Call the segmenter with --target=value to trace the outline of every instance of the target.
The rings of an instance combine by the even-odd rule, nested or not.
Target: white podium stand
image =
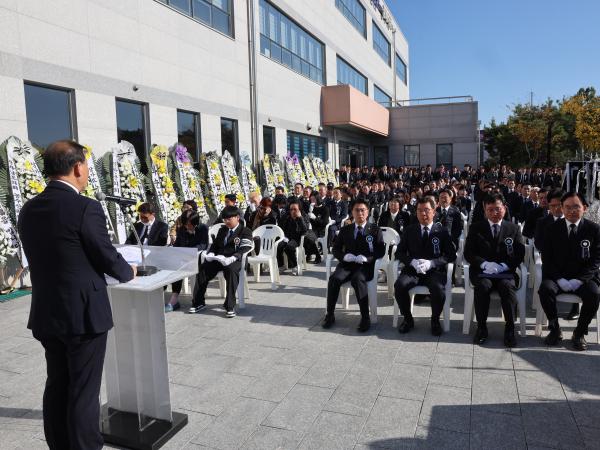
[[[189,276],[194,276],[198,271],[198,251],[194,248],[156,247],[144,247],[152,250],[145,262],[159,268],[158,273],[145,277],[139,277],[127,283],[109,282],[109,296],[113,314],[114,328],[109,331],[104,368],[107,402],[102,408],[101,429],[105,442],[128,448],[153,450],[159,448],[187,424],[187,415],[171,411],[164,309],[164,286]]]

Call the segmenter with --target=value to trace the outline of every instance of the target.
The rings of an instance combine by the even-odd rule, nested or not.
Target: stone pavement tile
[[[461,333],[446,333],[441,337],[437,347],[437,352],[444,354],[454,354],[472,356],[473,354],[473,339],[471,335],[465,335]]]
[[[438,353],[434,360],[434,364],[431,370],[429,382],[435,384],[465,388],[470,390],[472,381],[472,356],[468,356],[459,354]]]
[[[249,439],[241,446],[241,449],[250,450],[269,450],[292,449],[296,448],[302,437],[302,435],[290,430],[281,429],[264,426],[259,426]]]
[[[365,346],[363,350],[356,360],[356,367],[374,370],[387,371],[393,363],[398,349],[381,346]]]
[[[436,354],[437,342],[428,341],[420,342],[416,340],[408,340],[403,342],[403,344],[397,352],[394,363],[407,364],[432,365]],[[410,339],[414,339],[411,335]]]
[[[170,376],[172,382],[178,384],[194,387],[202,387],[206,385],[207,380],[211,380],[217,378],[224,372],[228,371],[240,358],[236,357],[212,353],[199,356],[197,360],[188,362],[194,364],[186,370],[178,370]]]
[[[343,380],[348,372],[354,365],[354,357],[342,355],[328,355],[318,360],[312,367],[311,366],[299,381],[299,383],[307,385],[318,386],[328,388],[336,388]]]
[[[546,373],[543,371],[531,369],[516,369],[515,374],[519,396],[534,397],[545,400],[565,400],[565,395],[561,383],[554,375]]]
[[[214,420],[212,424],[199,434],[192,440],[193,443],[221,449],[236,448],[240,446],[251,436],[254,431],[270,412],[272,411],[276,404],[271,402],[255,399],[241,397],[228,407],[220,416]]]
[[[415,434],[414,444],[415,444],[414,448],[423,449],[463,450],[469,448],[469,433],[464,433],[456,432],[444,429],[434,428],[430,428],[419,426]]]
[[[528,397],[520,396],[522,417],[527,443],[528,445],[533,444],[538,445],[572,449],[584,447],[584,442],[572,414],[571,410],[567,401],[551,401]]]
[[[488,450],[495,449],[505,449],[515,450],[527,448],[521,417],[519,416],[490,412],[486,404],[472,407],[471,414],[471,430],[470,449],[477,449]]]
[[[243,395],[247,397],[275,402],[280,402],[304,374],[308,370],[304,367],[288,365],[275,365],[259,377],[244,391]]]
[[[406,364],[394,364],[391,369],[383,387],[380,395],[391,397],[422,401],[424,399],[430,376],[431,367],[418,365]]]
[[[352,415],[362,416],[366,417],[373,405],[385,380],[387,374],[382,372],[366,370],[359,368],[353,368],[348,373],[346,377],[334,393],[323,409],[329,411]]]
[[[500,375],[495,372],[490,372],[478,370],[474,370],[473,375],[472,398],[472,415],[474,410],[486,410],[484,411],[506,414],[520,415],[519,400],[515,378],[510,375]]]
[[[322,411],[318,418],[305,434],[304,438],[298,449],[324,450],[322,449],[333,450],[340,449],[345,450],[353,447],[361,430],[366,418],[327,411]]]
[[[281,356],[287,351],[284,349],[264,346],[259,343],[250,341],[246,342],[237,339],[235,340],[231,340],[223,344],[215,349],[214,352],[225,355],[246,358],[260,358],[268,355]]]
[[[588,386],[580,388],[574,389],[571,387],[565,387],[565,393],[570,406],[578,426],[596,427],[600,427],[600,393],[596,390],[591,392],[585,389],[590,387]]]
[[[471,390],[454,387],[429,384],[419,419],[419,425],[430,428],[438,428],[446,430],[467,433],[469,432],[470,422]]]
[[[524,370],[528,369],[533,370],[543,370],[543,371],[551,374],[555,374],[553,362],[550,358],[550,352],[545,348],[515,348],[511,350],[514,368]]]
[[[171,400],[173,407],[211,415],[219,415],[233,403],[237,401],[238,397],[246,392],[248,388],[256,379],[252,377],[248,377],[235,374],[224,373],[213,379],[207,380],[203,386],[198,388],[176,384],[171,384]]]
[[[497,374],[514,375],[514,372],[512,352],[502,346],[498,345],[497,347],[485,346],[474,346],[473,363],[473,368],[478,370],[497,373]]]
[[[170,347],[169,338],[167,338],[168,352],[168,357],[169,363],[177,363],[192,366],[197,359],[209,353],[213,353],[216,348],[223,343],[215,339],[199,338],[195,339],[192,345],[185,348],[180,348]],[[190,334],[194,335],[194,332],[190,330]]]
[[[48,448],[46,441],[40,438],[35,434],[31,433],[25,433],[19,430],[0,429],[0,448],[14,450],[47,450]]]
[[[583,437],[586,447],[587,448],[592,449],[596,448],[600,448],[600,429],[597,422],[594,427],[584,427],[580,426],[579,428]]]
[[[183,448],[198,435],[203,433],[206,428],[210,427],[215,419],[214,416],[198,413],[191,411],[179,411],[188,415],[188,424],[170,439],[161,449],[168,450],[174,450]]]
[[[267,418],[262,424],[267,426],[295,431],[299,433],[303,432],[312,424],[319,414],[323,406],[332,395],[334,389],[328,389],[319,387],[296,384],[292,389]]]
[[[600,357],[584,352],[576,352],[569,350],[562,349],[549,352],[550,358],[555,368],[561,382],[566,385],[589,386],[594,386],[596,391],[600,391],[600,377],[590,375],[600,373]]]
[[[365,444],[376,444],[381,441],[401,440],[413,437],[416,429],[421,405],[420,401],[392,398],[379,396],[358,439],[359,442]]]

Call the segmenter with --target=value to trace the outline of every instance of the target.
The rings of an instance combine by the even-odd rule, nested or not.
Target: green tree
[[[600,98],[593,87],[589,87],[580,89],[577,94],[564,101],[562,105],[562,109],[564,113],[572,116],[575,120],[575,128],[574,133],[581,147],[589,152],[596,151],[600,151]]]

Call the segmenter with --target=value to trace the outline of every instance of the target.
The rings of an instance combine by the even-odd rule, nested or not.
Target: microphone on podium
[[[123,214],[128,221],[134,235],[137,241],[141,254],[141,265],[137,265],[137,276],[148,276],[157,273],[159,269],[156,266],[146,265],[144,252],[142,243],[133,223],[125,210]],[[138,200],[109,195],[107,195],[99,191],[95,191],[95,198],[99,201],[110,201],[116,203],[123,209],[128,206],[137,204]]]

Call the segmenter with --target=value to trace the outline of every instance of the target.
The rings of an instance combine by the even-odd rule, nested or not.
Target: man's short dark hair
[[[561,200],[564,194],[564,193],[562,190],[558,189],[552,189],[554,190],[550,190],[547,196],[547,200],[548,204],[552,199],[558,198],[557,199]]]
[[[299,185],[303,190],[304,186],[303,183],[298,182],[294,184],[294,188],[295,187]]]
[[[236,216],[240,216],[240,211],[238,207],[234,206],[225,206],[222,211],[220,216],[224,219],[228,219]]]
[[[78,163],[82,163],[86,160],[84,147],[76,142],[69,140],[60,140],[49,145],[43,154],[45,174],[49,177],[68,176],[71,172],[74,166]]]
[[[292,205],[297,205],[301,212],[302,210],[302,209],[299,201],[295,199],[291,199],[293,200],[290,200],[287,206],[288,210],[290,210]],[[300,184],[299,182],[298,184]]]
[[[564,194],[561,199],[561,204],[565,202],[567,199],[575,197],[579,198],[581,202],[585,207],[589,206],[586,200],[583,195],[578,192],[574,191],[571,191]]]
[[[138,210],[137,208],[138,213],[145,214],[155,214],[156,212],[154,205],[148,202],[146,202],[139,205]]]
[[[225,196],[225,200],[226,199],[233,202],[237,202],[237,198],[236,194],[226,194]]]
[[[452,200],[453,196],[454,198],[454,191],[448,188],[444,188],[438,191],[438,196],[439,196],[444,193],[448,194]]]
[[[499,201],[500,201],[504,206],[505,202],[504,196],[500,193],[489,193],[484,197],[483,201],[483,205],[494,204]]]
[[[367,209],[370,209],[370,206],[369,201],[361,197],[359,197],[357,198],[351,202],[350,207],[351,212],[357,204],[361,204],[365,205]]]

